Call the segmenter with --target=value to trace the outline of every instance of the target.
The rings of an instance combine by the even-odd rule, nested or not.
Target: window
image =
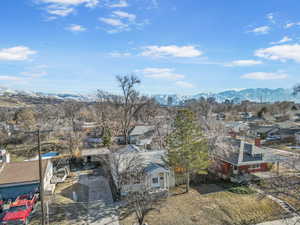
[[[260,168],[260,164],[253,164],[255,165],[250,165],[250,167],[248,168],[253,169],[259,169]]]
[[[157,178],[152,178],[152,183],[154,184],[158,184],[158,178],[156,177]]]

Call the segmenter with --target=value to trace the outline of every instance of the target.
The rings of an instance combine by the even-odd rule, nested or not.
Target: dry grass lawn
[[[146,222],[150,225],[207,225],[238,224],[242,222],[251,221],[257,223],[278,218],[282,212],[282,209],[274,202],[266,198],[259,200],[257,194],[236,194],[226,191],[221,190],[217,185],[203,185],[197,189],[191,189],[190,193],[187,194],[175,195],[167,199],[160,209],[151,211],[146,217]],[[132,215],[120,221],[122,225],[133,225],[135,221],[134,215]],[[208,194],[199,194],[201,193],[210,193]]]
[[[50,215],[49,221],[51,225],[82,225],[87,224],[87,218],[88,214],[87,203],[79,203],[72,200],[72,191],[84,191],[77,182],[77,180],[73,173],[64,183],[62,183],[56,186],[55,194],[45,199],[50,201],[49,207],[49,211]],[[39,206],[33,216],[32,220],[30,221],[30,225],[41,225],[41,214]],[[87,192],[82,194],[87,196],[88,196]]]

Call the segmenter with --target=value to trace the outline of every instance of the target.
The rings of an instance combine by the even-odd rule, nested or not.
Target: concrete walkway
[[[79,182],[80,183],[89,186],[89,195],[88,200],[89,198],[88,211],[88,224],[93,225],[119,225],[119,221],[116,209],[115,208],[112,196],[110,187],[107,180],[102,176],[93,176],[90,175],[86,176],[81,176]]]
[[[291,206],[291,205],[284,201],[273,196],[269,194],[266,194],[263,190],[259,189],[256,187],[252,185],[250,185],[250,188],[254,190],[258,193],[265,196],[275,202],[290,215],[295,217],[298,215],[294,212],[296,212],[296,209]]]
[[[261,223],[256,225],[299,225],[300,223],[300,218],[298,217],[294,217],[292,218],[279,220],[267,222]]]

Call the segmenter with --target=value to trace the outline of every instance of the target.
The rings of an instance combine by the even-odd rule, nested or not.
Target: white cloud
[[[0,80],[3,81],[22,81],[23,79],[19,77],[14,76],[0,75]]]
[[[145,77],[159,79],[167,79],[172,80],[183,79],[185,76],[181,74],[174,73],[174,69],[168,68],[146,68],[142,70],[138,70],[135,72],[141,72]]]
[[[46,11],[50,14],[58,16],[64,17],[74,12],[74,9],[72,8],[57,8],[55,9],[49,9]],[[54,19],[57,17],[52,17],[52,19]]]
[[[271,23],[275,24],[274,15],[273,13],[270,13],[266,15],[266,17]]]
[[[113,57],[126,57],[131,56],[131,53],[127,52],[122,53],[120,52],[112,52],[108,54]]]
[[[101,17],[103,18],[99,18],[99,20],[106,24],[116,27],[123,28],[128,27],[128,25],[124,23],[119,19],[111,18],[107,18]]]
[[[283,27],[287,29],[295,26],[300,26],[300,22],[291,22],[293,23],[288,23]]]
[[[81,32],[86,31],[86,28],[84,26],[75,24],[71,24],[73,25],[68,26],[66,29],[73,32]]]
[[[268,26],[263,26],[255,28],[252,30],[248,32],[252,32],[258,34],[268,34],[270,30],[270,27]]]
[[[241,78],[247,79],[260,80],[274,80],[285,79],[289,76],[287,74],[281,73],[276,73],[260,72],[253,72],[255,73],[250,73],[242,75]]]
[[[146,20],[139,22],[136,21],[136,15],[128,13],[124,11],[116,10],[118,11],[113,11],[110,17],[103,17],[99,18],[100,21],[108,25],[113,26],[108,28],[110,29],[104,28],[108,33],[116,33],[124,31],[129,31],[133,28],[139,29],[143,27],[144,25],[149,24],[148,20]]]
[[[49,19],[47,20],[52,20],[58,18],[56,17],[54,16],[58,16],[63,17],[67,16],[75,11],[75,7],[82,5],[85,7],[92,8],[97,6],[99,2],[99,0],[35,0],[39,3],[47,4],[45,8],[48,14],[55,15],[47,18]]]
[[[140,54],[143,56],[158,57],[165,57],[169,56],[176,57],[188,58],[201,56],[203,53],[194,46],[182,46],[170,45],[168,46],[148,46],[144,47],[144,51]]]
[[[128,7],[128,5],[127,1],[123,0],[124,1],[120,0],[120,2],[118,3],[108,5],[108,7],[113,8],[121,8]]]
[[[136,15],[127,13],[128,12],[120,11],[114,11],[113,14],[121,18],[125,18],[131,21],[135,21],[136,17]]]
[[[27,60],[31,54],[32,55],[33,55],[37,53],[36,51],[32,50],[29,48],[25,46],[17,46],[10,48],[0,49],[0,61],[3,60],[20,61]]]
[[[43,77],[49,74],[47,73],[49,72],[43,71],[36,71],[32,70],[34,71],[29,71],[21,72],[21,75],[26,76],[28,78],[38,78]]]
[[[231,67],[240,66],[252,66],[262,64],[262,61],[252,60],[235,60],[237,61],[232,61],[231,63],[224,65],[227,66]]]
[[[27,68],[26,69],[25,67],[26,71],[19,73],[27,79],[36,78],[44,77],[44,76],[48,75],[48,73],[46,69],[49,67],[46,65],[40,64],[42,65],[37,65],[31,66]]]
[[[95,7],[99,2],[99,0],[39,0],[39,2],[51,4],[61,5],[70,6],[75,6],[83,4],[87,7]]]
[[[292,45],[276,45],[268,48],[262,49],[255,51],[255,56],[256,56],[272,60],[278,60],[284,62],[287,60],[293,60],[297,62],[300,62],[300,46],[299,44],[296,44]]]
[[[178,87],[179,86],[183,88],[194,88],[194,85],[188,82],[184,81],[178,81],[175,83]]]
[[[284,36],[282,39],[276,42],[273,42],[269,43],[273,45],[274,44],[280,44],[292,41],[292,39],[287,36]]]

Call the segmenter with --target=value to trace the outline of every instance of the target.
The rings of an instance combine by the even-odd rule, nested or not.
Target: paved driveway
[[[88,208],[88,224],[95,225],[119,225],[119,221],[116,209],[115,209],[113,200],[110,187],[106,178],[102,176],[96,175],[95,176],[91,175],[83,175],[85,176],[80,176],[79,183],[86,185],[89,187],[88,197],[89,201]]]

